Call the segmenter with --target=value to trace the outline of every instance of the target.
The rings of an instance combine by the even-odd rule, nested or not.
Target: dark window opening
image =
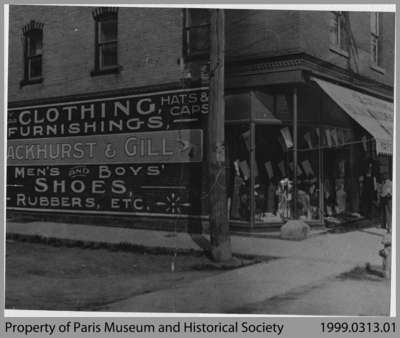
[[[95,11],[93,15],[95,19],[95,69],[92,75],[95,75],[119,72],[120,68],[118,64],[118,22],[117,9],[113,8],[102,8]]]
[[[32,21],[27,25],[23,28],[24,38],[24,78],[21,82],[21,86],[28,84],[38,83],[42,82],[43,68],[43,29],[42,31],[43,24],[38,23],[34,21]]]
[[[345,12],[332,12],[332,18],[330,30],[330,39],[331,47],[338,49],[347,53],[348,47],[348,38],[349,40],[346,24],[346,20],[347,20]]]
[[[375,12],[370,14],[370,18],[371,42],[371,60],[374,65],[379,66],[380,66],[381,62],[381,40],[380,18],[379,13]]]

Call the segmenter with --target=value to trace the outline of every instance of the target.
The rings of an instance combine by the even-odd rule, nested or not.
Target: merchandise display
[[[278,92],[268,94],[272,101],[268,109],[275,118],[262,120],[259,110],[249,111],[249,122],[235,121],[227,128],[227,145],[230,171],[229,196],[230,219],[250,226],[283,223],[290,219],[299,219],[313,223],[322,223],[339,224],[343,221],[376,215],[379,204],[377,197],[377,182],[379,178],[379,172],[389,171],[391,159],[379,158],[375,151],[374,139],[361,127],[345,115],[338,119],[336,112],[339,108],[324,95],[318,104],[300,97],[300,106],[297,117],[297,124],[294,126],[291,95],[282,95]],[[371,161],[377,164],[370,166]]]

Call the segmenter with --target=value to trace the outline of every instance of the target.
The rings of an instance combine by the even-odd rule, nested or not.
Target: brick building
[[[171,8],[113,8],[45,6],[10,6],[9,33],[8,126],[8,210],[11,218],[23,214],[31,217],[94,221],[115,224],[115,216],[124,224],[172,224],[186,227],[196,220],[206,220],[208,187],[204,146],[207,135],[205,120],[208,109],[208,11]],[[391,174],[394,62],[394,13],[240,10],[226,10],[226,136],[229,216],[232,226],[250,228],[280,224],[287,218],[300,218],[317,225],[332,217],[345,220],[367,216],[366,205],[370,163],[375,186],[383,173]]]

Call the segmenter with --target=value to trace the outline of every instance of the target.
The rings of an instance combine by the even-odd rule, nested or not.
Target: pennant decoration
[[[274,175],[272,166],[271,161],[268,161],[264,163],[264,165],[266,169],[267,174],[269,179],[273,178]]]
[[[347,129],[346,129],[342,132],[344,132],[344,143],[348,143],[352,141],[352,135],[351,130]]]
[[[310,163],[309,160],[305,160],[301,162],[302,165],[305,172],[307,176],[314,176],[314,173]]]
[[[312,133],[308,132],[306,134],[305,132],[304,138],[306,142],[309,149],[312,149],[313,147],[312,141],[311,138],[311,134]]]
[[[367,152],[368,150],[367,141],[367,137],[364,135],[361,139],[361,140],[363,147],[364,151]]]
[[[284,163],[285,162],[281,161],[278,163],[278,166],[281,172],[282,177],[286,177],[286,175]]]
[[[281,147],[283,152],[287,152],[288,150],[288,148],[286,146],[282,137],[278,137],[278,141]]]
[[[303,170],[300,168],[302,167],[297,164],[297,176],[301,176],[303,174]]]
[[[248,162],[244,160],[239,162],[239,166],[243,176],[244,180],[248,180],[250,175],[250,171],[249,167],[247,163]]]
[[[241,136],[245,144],[248,151],[250,151],[250,130],[247,131],[241,134]]]
[[[239,165],[239,160],[236,160],[232,163],[234,163],[235,174],[236,176],[240,176]]]
[[[344,177],[345,175],[345,160],[340,160],[338,164],[339,173],[339,177]]]
[[[280,131],[282,135],[285,142],[286,148],[289,149],[293,147],[293,142],[292,137],[290,131],[288,127],[285,127],[280,130]]]
[[[320,134],[320,130],[318,126],[315,130],[316,134],[319,140]]]
[[[297,166],[297,176],[301,176],[303,172],[300,166],[298,164]],[[289,165],[290,170],[293,172],[294,172],[294,163],[292,162],[290,162]]]
[[[315,130],[315,131],[318,141],[319,146],[326,146],[327,144],[325,135],[324,130],[323,128],[317,127]]]
[[[332,141],[330,131],[329,129],[325,129],[326,142],[329,147],[332,147]]]
[[[336,128],[335,128],[331,130],[331,135],[334,145],[337,146],[339,145],[337,133]]]

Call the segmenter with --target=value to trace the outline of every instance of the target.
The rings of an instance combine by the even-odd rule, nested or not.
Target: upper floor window
[[[342,53],[343,55],[347,56],[348,33],[346,27],[346,14],[343,12],[332,12],[332,17],[330,31],[330,40],[331,48],[337,51]]]
[[[23,28],[24,40],[24,79],[21,83],[21,85],[36,83],[42,82],[42,73],[43,69],[42,65],[43,43],[43,24],[36,22],[32,20],[32,21]]]
[[[380,17],[379,13],[375,12],[370,14],[370,21],[371,43],[371,60],[373,64],[379,66],[381,62],[381,57],[380,52],[381,48],[380,23]]]
[[[210,25],[210,14],[208,9],[185,9],[184,16],[184,56],[188,58],[199,58],[208,57],[209,53],[210,45],[210,39],[209,35]]]
[[[117,72],[119,71],[118,58],[118,8],[113,8],[101,7],[94,10],[93,15],[95,22],[95,67],[94,74],[101,74]]]

